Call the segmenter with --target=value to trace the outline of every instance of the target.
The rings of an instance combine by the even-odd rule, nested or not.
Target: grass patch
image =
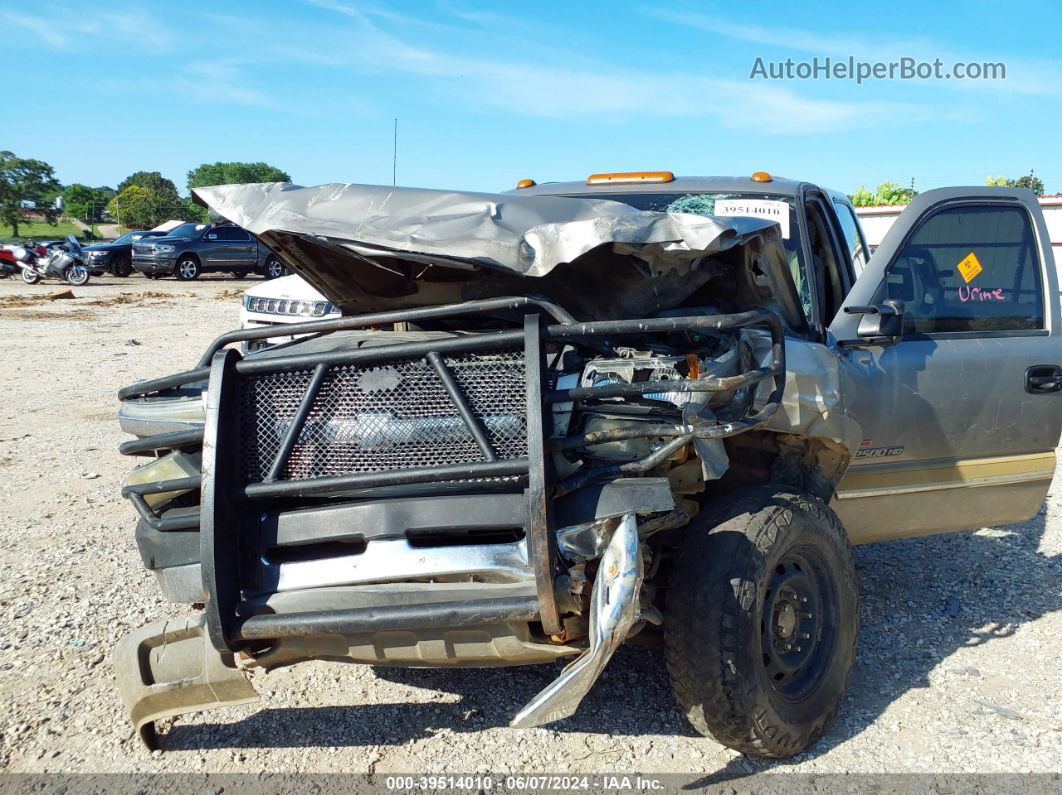
[[[84,235],[83,231],[70,222],[59,222],[55,224],[49,224],[45,222],[18,224],[18,240],[33,239],[51,239],[64,238],[69,235],[73,235],[79,238]],[[12,228],[4,224],[0,224],[0,240],[10,241],[14,238]]]

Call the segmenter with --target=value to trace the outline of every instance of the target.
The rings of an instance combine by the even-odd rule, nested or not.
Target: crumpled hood
[[[427,305],[496,295],[537,293],[548,296],[574,309],[573,300],[587,317],[628,316],[669,308],[709,276],[707,272],[694,276],[704,258],[756,241],[781,244],[777,225],[760,219],[641,211],[617,201],[561,197],[474,193],[336,183],[306,188],[282,182],[195,188],[194,193],[212,211],[249,230],[346,313]],[[632,289],[639,295],[616,299],[615,292]],[[579,297],[591,284],[600,295]],[[690,289],[675,289],[682,282]]]

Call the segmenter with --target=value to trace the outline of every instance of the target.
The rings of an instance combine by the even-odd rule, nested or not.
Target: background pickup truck
[[[136,242],[133,246],[133,268],[151,278],[172,275],[181,280],[195,280],[204,272],[226,271],[241,279],[249,273],[258,273],[270,279],[284,274],[284,267],[272,253],[247,231],[235,225],[212,225],[188,223],[176,228],[166,237]]]

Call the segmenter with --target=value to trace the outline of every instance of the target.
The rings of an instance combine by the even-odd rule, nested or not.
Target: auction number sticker
[[[729,217],[740,216],[749,216],[777,222],[781,228],[782,237],[787,240],[790,236],[790,206],[787,202],[778,200],[748,199],[719,199],[715,204],[713,215]]]

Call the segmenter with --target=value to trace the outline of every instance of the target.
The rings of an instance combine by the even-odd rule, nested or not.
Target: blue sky
[[[596,171],[668,169],[685,174],[743,174],[762,169],[848,191],[889,179],[923,189],[948,184],[982,184],[989,175],[1019,176],[1034,168],[1051,192],[1062,192],[1059,133],[1062,128],[1062,70],[1057,31],[1062,29],[1062,4],[878,2],[828,4],[595,2],[485,3],[463,0],[361,3],[356,0],[293,0],[289,2],[65,3],[0,1],[9,79],[4,88],[5,121],[0,147],[51,162],[63,183],[116,184],[134,170],[159,170],[184,190],[186,171],[206,160],[264,160],[288,171],[302,185],[339,181],[391,184],[392,118],[399,117],[398,184],[490,191],[508,189],[519,179],[574,180]],[[1003,61],[1006,81],[769,81],[748,79],[755,60],[845,58],[868,60]]]

